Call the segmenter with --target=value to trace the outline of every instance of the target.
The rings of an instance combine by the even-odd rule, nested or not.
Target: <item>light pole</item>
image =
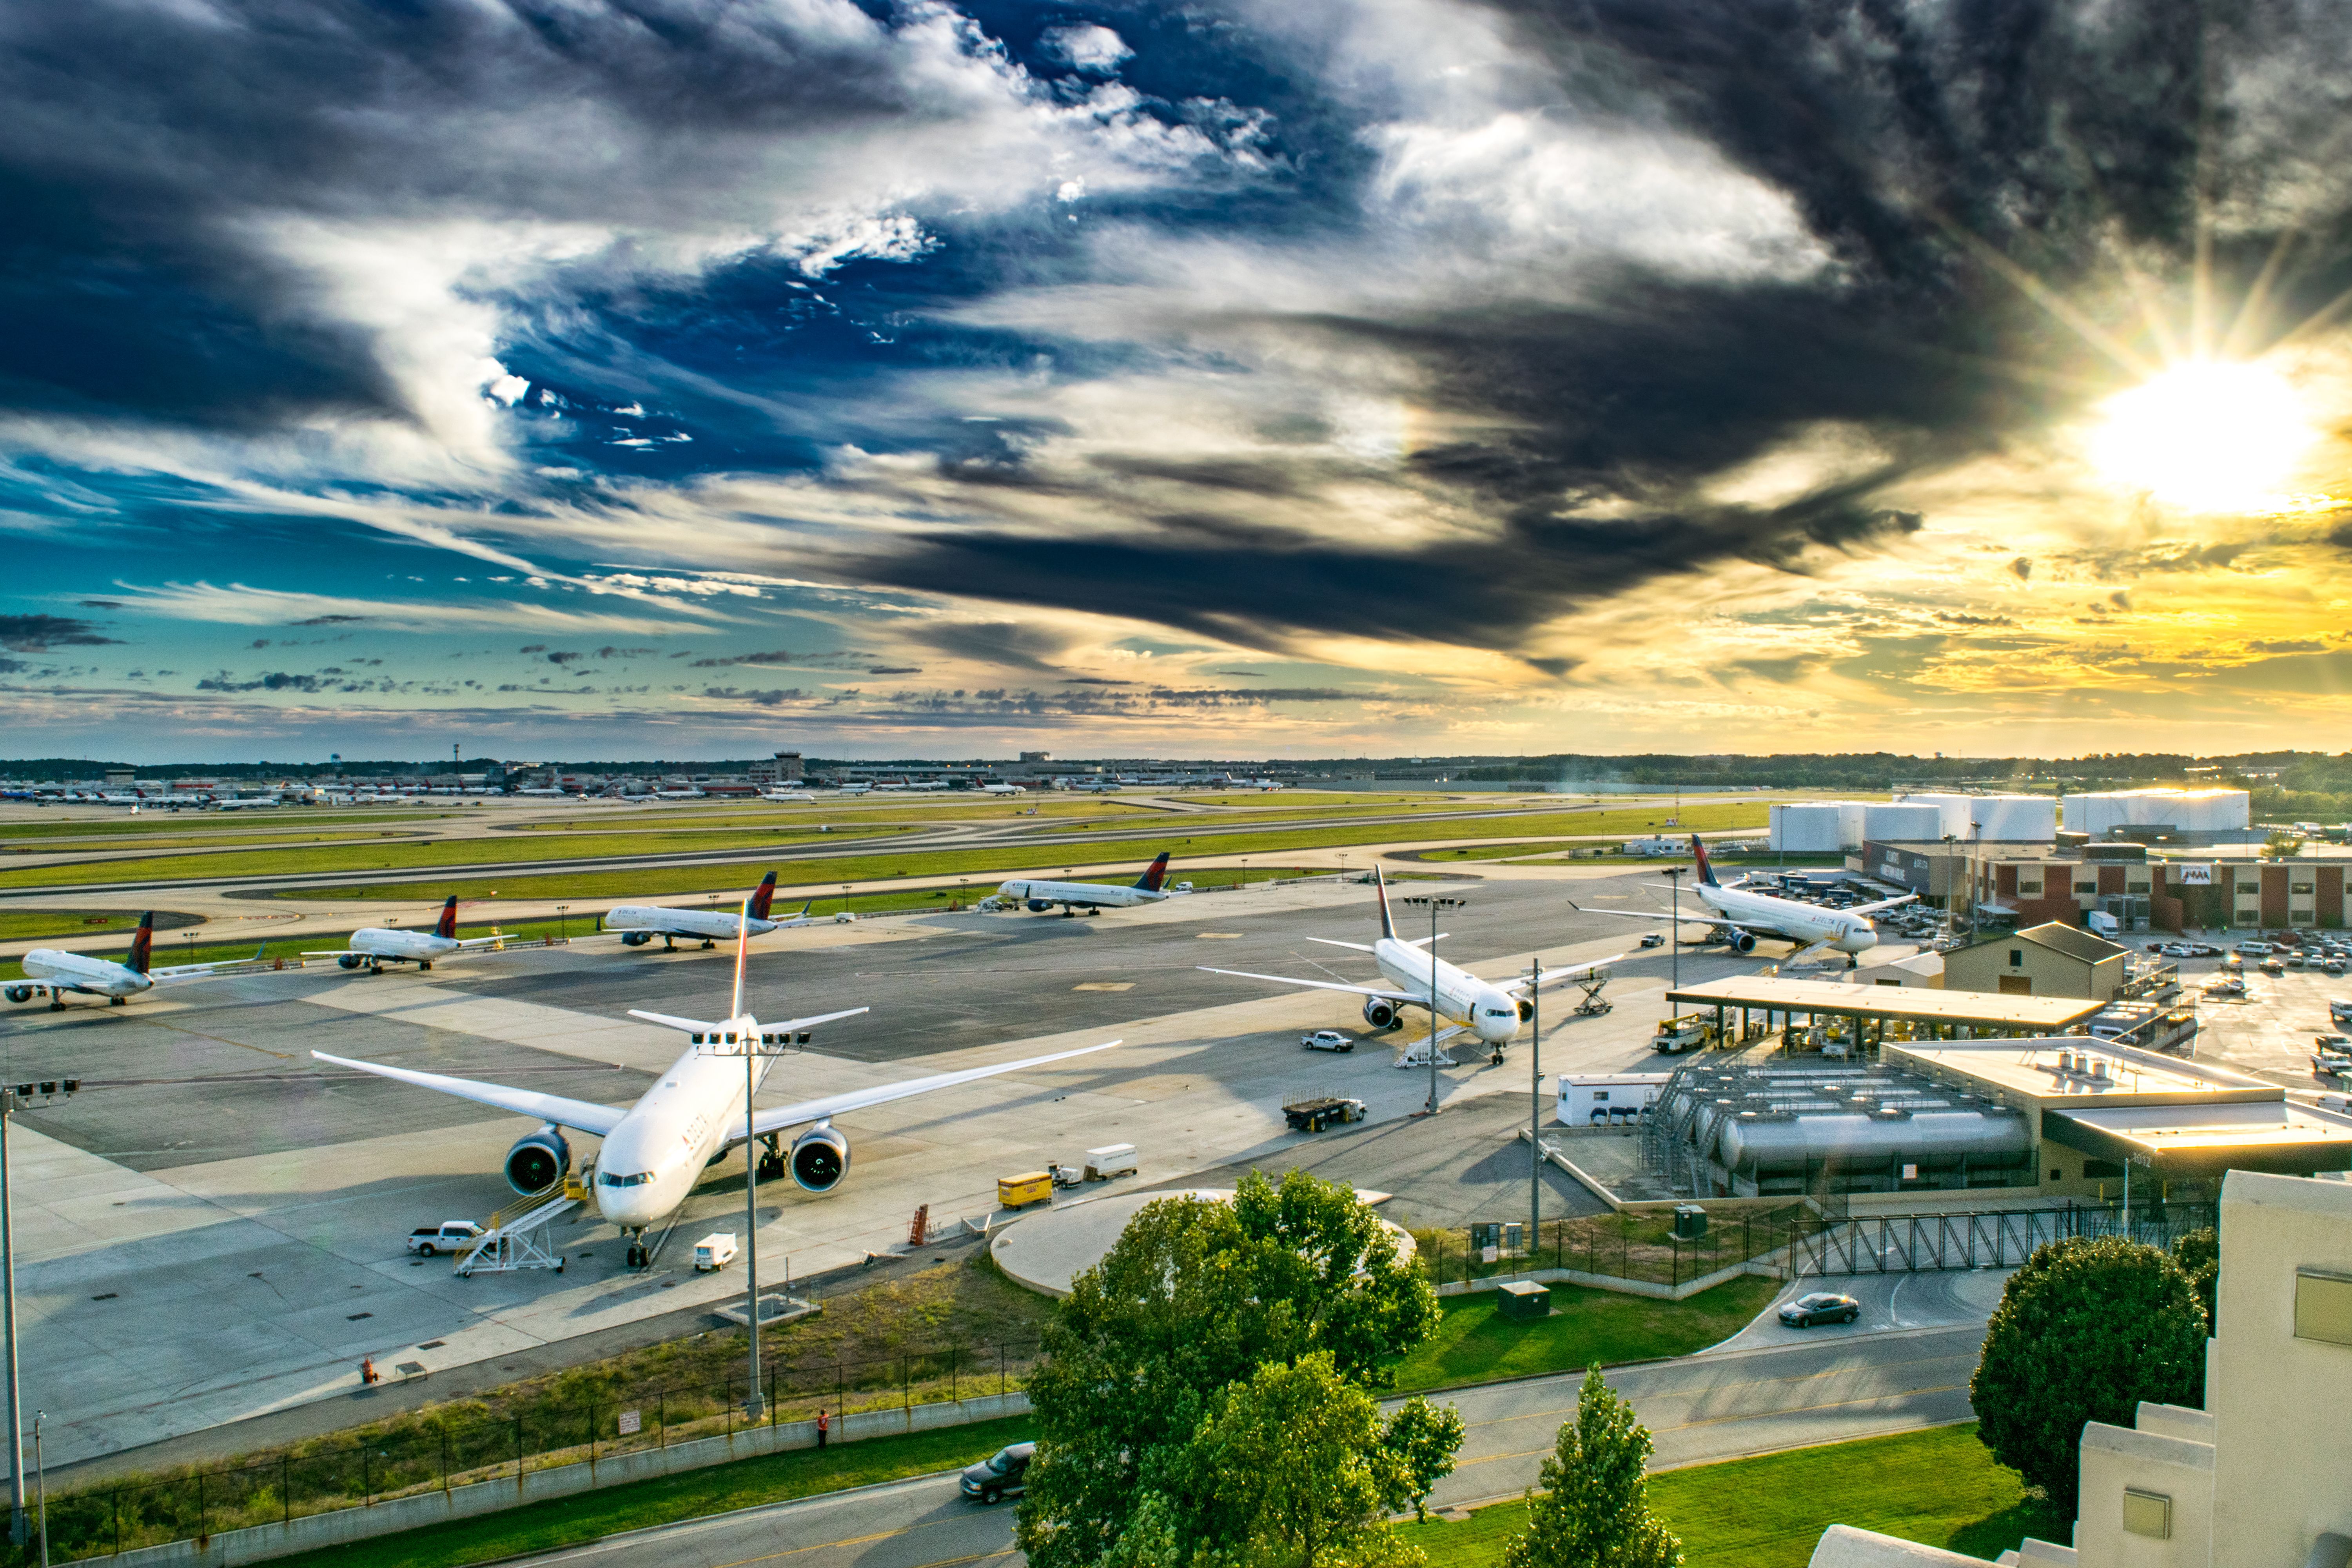
[[[1439,1110],[1437,1069],[1438,1064],[1438,1028],[1442,1001],[1438,984],[1437,927],[1439,911],[1466,907],[1466,900],[1449,897],[1430,896],[1404,900],[1412,904],[1425,904],[1430,910],[1432,930],[1428,951],[1431,963],[1430,1019],[1427,1047],[1430,1082],[1424,1114],[1434,1114]]]
[[[560,904],[556,906],[559,913],[560,930],[560,938],[568,944],[568,904]]]
[[[1679,990],[1679,880],[1688,868],[1675,867],[1665,869],[1670,880],[1673,916],[1670,925],[1670,990]]]
[[[1540,1216],[1541,1172],[1543,1153],[1539,1140],[1541,1102],[1540,1036],[1540,1002],[1541,971],[1539,955],[1531,955],[1529,998],[1531,1010],[1530,1026],[1530,1151],[1529,1226],[1528,1234],[1528,1255],[1530,1264],[1534,1263]]]
[[[757,1272],[756,1232],[757,1217],[756,1196],[760,1152],[755,1132],[753,1100],[757,1085],[755,1061],[760,1054],[757,1030],[743,1027],[741,982],[748,952],[749,897],[741,904],[735,986],[729,1023],[739,1035],[745,1067],[746,1185],[746,1216],[743,1251],[747,1283],[747,1322],[749,1351],[746,1416],[755,1426],[762,1417],[765,1409],[761,1392],[760,1356],[761,1307]]]
[[[1956,836],[1948,833],[1941,836],[1946,850],[1945,874],[1948,879],[1946,934],[1948,943],[1955,937],[1954,907],[1951,893],[1949,860],[1953,857]]]
[[[39,1542],[39,1557],[41,1568],[48,1568],[49,1559],[46,1521],[46,1480],[42,1445],[42,1427],[46,1412],[37,1410],[33,1431],[37,1511],[36,1528]]]

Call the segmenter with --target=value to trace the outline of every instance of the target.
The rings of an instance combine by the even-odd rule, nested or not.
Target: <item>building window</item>
[[[2122,1524],[2126,1532],[2144,1537],[2163,1540],[2170,1539],[2171,1499],[2166,1495],[2127,1487],[2123,1496]]]
[[[2297,1269],[2294,1305],[2294,1337],[2309,1341],[2352,1346],[2352,1275],[2313,1269]]]
[[[2312,925],[2315,923],[2315,911],[2309,910],[2292,910],[2289,917],[2291,924],[2303,925]]]
[[[2040,882],[2029,883],[2020,882],[2019,892],[2021,897],[2038,898],[2042,895],[2042,886]]]
[[[2021,968],[2023,956],[2022,949],[2011,949],[2009,952],[2009,963],[2011,968]]]
[[[2261,914],[2259,909],[2241,908],[2237,912],[2235,917],[2238,923],[2257,925],[2261,924]]]
[[[2055,1182],[2063,1180],[2063,1174],[2062,1170],[2058,1168],[2052,1168],[2049,1173],[2049,1181]]]
[[[2295,882],[2290,884],[2290,893],[2307,896],[2314,893],[2314,884],[2310,882]]]
[[[2126,882],[2126,893],[2145,895],[2150,893],[2151,884],[2147,881]]]
[[[2074,891],[2078,894],[2089,894],[2095,895],[2097,891],[2097,884],[2095,880],[2078,881],[2074,884]]]

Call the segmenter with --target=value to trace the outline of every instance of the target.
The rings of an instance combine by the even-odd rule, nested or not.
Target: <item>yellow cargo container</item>
[[[1055,1189],[1051,1173],[1041,1171],[1017,1175],[999,1177],[998,1200],[1001,1207],[1014,1208],[1050,1199]]]

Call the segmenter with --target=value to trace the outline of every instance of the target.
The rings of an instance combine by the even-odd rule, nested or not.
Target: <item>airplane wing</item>
[[[1327,945],[1331,945],[1368,953],[1375,951],[1371,945],[1340,941],[1334,939],[1320,939],[1311,938],[1307,940]]]
[[[763,1136],[799,1125],[1004,1074],[1032,1068],[1112,1048],[1124,1042],[1116,1039],[1096,1046],[836,1094],[792,1105],[759,1110],[751,1119],[754,1136]]]
[[[1866,915],[1870,913],[1917,900],[1918,895],[1915,893],[1907,893],[1901,896],[1850,908],[1842,912]]]
[[[267,946],[266,942],[257,946],[255,954],[247,959],[226,960],[164,967],[152,967],[147,972],[151,980],[159,985],[209,977],[228,970],[240,970],[262,962]]]
[[[814,900],[805,902],[803,910],[798,915],[769,921],[772,930],[785,930],[822,923],[835,923],[833,917],[814,917],[812,913]]]
[[[603,1137],[621,1122],[627,1108],[612,1107],[538,1092],[350,1059],[313,1051],[313,1058],[472,1100],[517,1114],[534,1117]]]
[[[1711,911],[1677,917],[1670,913],[1609,910],[1578,906],[1570,902],[1570,907],[1580,912],[1685,924],[1697,924],[1751,931],[1760,935],[1776,936],[1780,935],[1779,927],[1768,923],[1733,919]]]
[[[1531,990],[1548,990],[1555,985],[1585,977],[1597,971],[1632,956],[1628,953],[1622,953],[1545,972],[1539,984],[1531,988],[1525,980],[1508,988],[1516,994],[1523,994]]]
[[[1232,976],[1258,979],[1296,986],[1335,991],[1407,1003],[1423,1004],[1426,999],[1416,994],[1387,989],[1245,972],[1230,971],[1204,966],[1198,966],[1206,972]]]
[[[822,1015],[763,1024],[760,1027],[762,1035],[795,1031],[813,1027],[817,1025],[868,1012],[869,1007],[860,1006]],[[633,1009],[628,1011],[628,1016],[676,1029],[696,1033],[723,1032],[727,1025],[719,1022],[703,1021]]]

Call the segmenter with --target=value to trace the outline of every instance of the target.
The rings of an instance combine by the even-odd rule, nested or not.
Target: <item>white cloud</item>
[[[146,586],[117,581],[111,591],[133,612],[209,623],[245,626],[291,626],[315,621],[364,623],[373,628],[413,632],[481,627],[523,630],[650,634],[703,633],[715,628],[695,623],[593,612],[575,612],[526,600],[480,600],[447,602],[383,601],[259,588],[237,583],[217,585],[205,582]]]
[[[1093,23],[1046,29],[1040,38],[1040,48],[1050,58],[1061,60],[1081,70],[1103,73],[1111,72],[1135,53],[1115,30]]]

